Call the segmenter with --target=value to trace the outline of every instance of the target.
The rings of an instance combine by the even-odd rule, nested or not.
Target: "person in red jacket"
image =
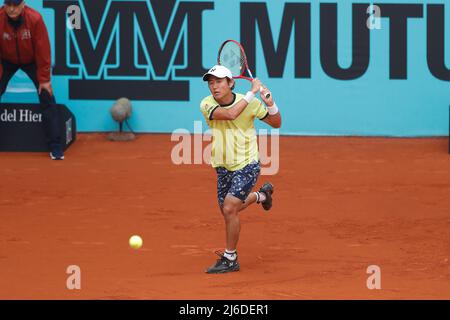
[[[62,149],[59,129],[60,117],[56,104],[51,83],[51,51],[49,38],[47,29],[40,13],[30,7],[26,6],[24,0],[4,0],[4,5],[0,10],[0,100],[6,89],[10,80],[19,69],[23,70],[30,78],[36,87],[38,92],[40,102],[43,107],[43,123],[50,150],[50,155],[53,160],[60,160],[64,159],[63,149]]]

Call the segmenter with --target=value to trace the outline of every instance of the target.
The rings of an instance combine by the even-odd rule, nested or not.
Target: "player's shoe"
[[[52,145],[51,149],[50,156],[52,160],[64,160],[64,155],[63,151],[61,147],[61,145],[57,144],[53,145]]]
[[[217,251],[216,254],[221,258],[217,260],[217,261],[215,265],[210,267],[206,270],[206,273],[213,274],[225,273],[239,271],[240,269],[239,262],[238,264],[237,258],[233,261],[226,258],[222,252]]]
[[[261,203],[264,209],[266,210],[270,210],[272,206],[272,195],[274,191],[274,188],[272,184],[270,183],[265,183],[259,190],[259,192],[261,192],[265,194],[266,195],[266,199]]]

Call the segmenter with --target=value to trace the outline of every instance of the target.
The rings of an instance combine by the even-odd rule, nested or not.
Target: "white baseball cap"
[[[234,79],[233,78],[231,71],[227,68],[223,66],[219,65],[214,65],[209,71],[203,75],[203,81],[208,81],[208,76],[211,75],[212,75],[218,78],[224,78],[226,77],[230,79]]]

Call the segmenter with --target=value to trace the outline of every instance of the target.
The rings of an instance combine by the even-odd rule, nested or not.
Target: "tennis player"
[[[270,93],[262,84],[259,79],[254,79],[251,83],[251,89],[245,95],[233,92],[235,84],[231,71],[224,66],[216,65],[203,76],[203,80],[207,82],[211,95],[201,100],[200,109],[212,131],[213,136],[211,162],[217,173],[217,194],[219,206],[225,221],[226,241],[226,248],[224,252],[216,252],[220,258],[215,264],[205,271],[212,274],[239,271],[240,267],[238,262],[237,247],[240,231],[240,225],[239,212],[256,202],[261,204],[265,210],[270,210],[272,206],[274,188],[272,184],[266,183],[256,192],[251,193],[260,173],[260,166],[256,132],[254,128],[254,122],[255,118],[263,121],[275,128],[279,128],[281,124],[281,116],[271,94],[268,98],[265,98],[266,93]],[[258,91],[266,107],[255,96]]]

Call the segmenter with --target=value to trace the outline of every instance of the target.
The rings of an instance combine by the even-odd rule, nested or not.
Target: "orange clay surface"
[[[0,299],[411,299],[450,299],[450,156],[447,152],[447,139],[324,138],[282,137],[280,141],[280,170],[276,176],[260,176],[257,189],[268,179],[275,184],[274,205],[269,214],[256,204],[241,213],[241,236],[238,248],[241,272],[221,275],[208,275],[203,271],[217,260],[214,251],[224,247],[224,225],[216,200],[216,179],[214,170],[207,165],[173,165],[170,156],[176,142],[170,142],[170,135],[141,135],[133,142],[108,142],[103,134],[79,134],[77,142],[68,150],[64,161],[51,161],[45,153],[0,153]],[[66,270],[71,264],[81,267],[81,290],[68,290]],[[368,290],[366,268],[377,264],[381,269],[381,290]],[[145,244],[139,251],[128,247],[128,238],[139,233]]]

